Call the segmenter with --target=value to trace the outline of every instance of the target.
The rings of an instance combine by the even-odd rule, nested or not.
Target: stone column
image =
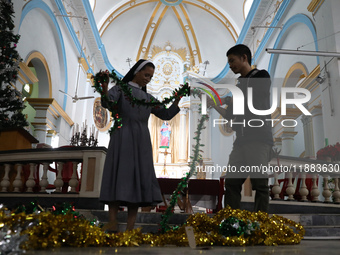
[[[204,164],[207,168],[205,169],[210,169],[209,166],[213,166],[213,164],[211,156],[211,131],[211,118],[206,122],[202,124],[205,126],[205,129],[203,129],[201,135],[201,139],[200,143],[205,145],[202,147],[201,147],[203,159]],[[206,174],[206,179],[212,179],[214,174],[213,172],[209,171],[207,171]],[[207,114],[210,116],[211,109],[207,109]],[[198,116],[201,117],[201,116],[202,115]]]
[[[52,145],[52,138],[55,134],[56,136],[56,131],[52,130],[48,130],[47,132],[46,139],[45,143],[49,145]]]
[[[186,132],[187,125],[186,120],[187,122],[187,116],[188,108],[181,108],[180,111],[180,121],[179,140],[179,145],[178,156],[179,162],[183,163],[187,162],[187,151],[188,147],[187,140],[187,130]]]
[[[46,124],[42,123],[38,123],[34,122],[35,123],[31,123],[34,127],[35,128],[34,131],[35,137],[39,142],[39,144],[43,144],[46,143],[46,136],[48,128]]]
[[[35,135],[41,144],[45,144],[50,143],[50,137],[46,138],[47,132],[49,130],[53,130],[60,131],[61,120],[66,122],[70,127],[74,124],[70,117],[66,113],[58,103],[52,98],[28,98],[27,101],[36,111],[36,115],[34,120],[31,124],[35,127]]]
[[[205,127],[206,128],[202,130],[201,139],[201,143],[205,145],[202,149],[204,151],[203,156],[204,161],[207,162],[211,161],[211,126],[210,124],[211,120],[210,118],[207,122],[203,123]],[[207,109],[207,113],[210,117],[210,113],[211,109]]]
[[[311,109],[312,117],[312,123],[313,131],[312,136],[313,134],[314,148],[314,153],[315,158],[316,156],[317,151],[325,146],[324,139],[325,138],[324,134],[323,117],[322,113],[322,109],[321,105],[317,105]]]
[[[294,131],[294,128],[290,127],[285,127],[281,135],[282,141],[282,149],[280,154],[286,156],[294,156],[294,138],[297,133],[297,132]]]
[[[313,138],[313,134],[312,117],[310,116],[303,115],[301,118],[301,120],[303,124],[304,139],[305,151],[305,157],[310,158],[314,158],[315,155]]]
[[[189,137],[188,156],[188,160],[191,161],[190,156],[192,156],[192,149],[195,144],[196,144],[196,140],[192,139],[196,136],[195,132],[197,128],[199,115],[199,105],[192,102],[191,106],[190,107],[189,119],[190,124],[189,129]]]
[[[280,137],[276,137],[272,140],[274,140],[274,147],[278,149],[280,151],[282,151],[282,138]]]

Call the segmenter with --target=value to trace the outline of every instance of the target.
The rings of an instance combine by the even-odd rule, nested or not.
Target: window
[[[253,2],[253,0],[245,0],[243,6],[243,10],[244,18],[245,20],[249,12]]]

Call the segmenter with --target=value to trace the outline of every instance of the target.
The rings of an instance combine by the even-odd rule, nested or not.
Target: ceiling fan
[[[72,98],[73,103],[77,102],[79,100],[89,99],[94,98],[94,96],[80,97],[76,96],[78,95],[76,93],[75,96],[72,96],[65,92],[61,90],[59,90],[59,91],[68,96]]]
[[[78,69],[77,76],[76,87],[75,94],[76,95],[72,96],[65,92],[61,90],[59,90],[59,91],[68,96],[72,98],[73,103],[77,102],[79,100],[89,99],[94,98],[94,96],[78,97],[77,94],[79,82],[80,71],[81,63],[79,58],[78,63]],[[83,46],[83,42],[82,40],[81,50],[82,52]]]

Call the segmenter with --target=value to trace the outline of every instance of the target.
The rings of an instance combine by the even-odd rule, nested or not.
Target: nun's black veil
[[[145,61],[148,61],[144,59],[139,59],[141,60],[138,60],[136,64],[130,69],[128,73],[124,76],[122,80],[125,83],[129,83],[127,82],[132,81],[135,75],[134,74],[136,70],[139,66],[141,64]],[[154,68],[156,67],[150,62],[145,65],[146,66],[150,65],[151,66]],[[146,92],[147,90],[146,86],[141,88],[143,89],[142,90]],[[143,66],[142,70],[144,68]]]

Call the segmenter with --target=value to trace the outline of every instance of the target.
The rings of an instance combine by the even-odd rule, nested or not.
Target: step
[[[160,223],[162,219],[161,217],[162,213],[150,212],[138,212],[136,220],[136,223],[145,223],[156,224]],[[78,210],[80,214],[82,214],[88,219],[94,218],[97,219],[102,222],[107,222],[108,220],[108,211],[98,210]],[[177,225],[179,224],[183,224],[186,220],[191,214],[183,213],[176,213],[169,217],[169,224],[173,224]],[[125,211],[120,211],[117,216],[118,223],[119,222],[126,222],[127,220],[127,212]]]
[[[340,214],[340,204],[335,204],[319,202],[312,202],[314,203],[308,202],[290,201],[276,200],[270,200],[268,213],[273,214]],[[252,211],[254,207],[254,203],[250,202],[241,202],[241,209],[244,209]]]
[[[306,232],[305,237],[308,238],[314,238],[318,239],[326,237],[340,237],[340,214],[276,214],[278,215],[292,220],[304,226]],[[161,213],[151,212],[138,212],[135,227],[137,228],[141,228],[143,233],[157,233],[159,229],[159,224],[161,221]],[[108,220],[108,211],[98,210],[78,210],[80,214],[84,215],[87,219],[91,220],[95,219],[100,221],[102,223],[106,223]],[[182,225],[191,214],[183,213],[174,213],[169,219],[169,225],[171,226]],[[127,211],[121,211],[118,213],[119,231],[125,231],[127,219]],[[212,217],[213,217],[213,214],[207,214]]]
[[[319,225],[325,226],[329,226],[340,225],[340,214],[282,214],[278,213],[280,214],[275,214],[286,218],[287,218],[299,223],[304,226],[321,226]]]
[[[319,225],[321,226],[304,226],[305,231],[305,237],[330,237],[338,237],[340,240],[340,225],[331,226],[329,225],[325,226]]]
[[[153,233],[155,234],[159,232],[160,226],[159,224],[149,223],[136,223],[135,225],[135,229],[140,228],[142,233]],[[119,232],[124,232],[126,229],[126,223],[119,223],[118,226]],[[172,226],[174,225],[170,225],[170,227]]]
[[[138,212],[135,225],[135,228],[141,228],[142,233],[157,233],[160,227],[160,223],[162,219],[161,217],[162,213],[150,212]],[[85,210],[81,209],[77,211],[87,219],[91,221],[95,219],[99,221],[100,223],[104,223],[108,222],[108,211],[98,210]],[[186,220],[191,214],[185,213],[174,213],[169,219],[168,223],[170,227],[185,224]],[[125,231],[126,227],[127,217],[127,211],[119,211],[117,217],[119,224],[119,231]],[[212,214],[207,214],[212,216]]]
[[[300,223],[304,226],[321,226],[319,225],[326,226],[333,226],[337,225],[340,226],[340,214],[311,214],[309,215],[300,215]]]
[[[277,214],[301,224],[304,228],[306,232],[305,233],[305,239],[319,239],[321,240],[327,237],[331,239],[340,239],[340,214]]]

